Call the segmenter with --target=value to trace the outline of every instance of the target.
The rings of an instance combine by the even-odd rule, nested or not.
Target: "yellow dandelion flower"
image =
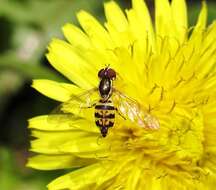
[[[147,130],[138,126],[129,120],[117,116],[115,126],[109,130],[107,137],[102,138],[99,131],[94,122],[94,109],[83,109],[77,117],[60,113],[48,116],[39,116],[29,120],[29,124],[32,134],[36,139],[31,142],[31,151],[39,154],[29,159],[27,166],[43,170],[66,169],[73,169],[69,173],[56,179],[48,185],[48,189],[53,190],[69,189],[74,190],[100,190],[104,189],[109,190],[119,189],[132,190],[166,190],[170,189],[181,190],[213,190],[216,185],[216,148],[215,144],[216,132],[216,49],[215,37],[216,33],[216,22],[206,28],[207,10],[206,4],[204,1],[196,26],[188,29],[186,4],[184,0],[174,0],[170,3],[166,0],[155,0],[155,25],[154,27],[144,0],[132,0],[132,8],[123,12],[114,1],[105,3],[106,22],[103,27],[95,18],[85,11],[80,11],[77,16],[82,29],[67,23],[62,29],[68,42],[55,39],[49,45],[47,57],[51,65],[74,83],[68,84],[45,80],[34,80],[33,87],[43,94],[61,102],[68,102],[72,96],[77,95],[98,85],[99,81],[97,74],[100,69],[108,65],[119,74],[114,84],[115,88],[135,100],[153,116],[158,119],[161,128],[157,130]],[[67,112],[73,113],[73,106],[66,106]]]

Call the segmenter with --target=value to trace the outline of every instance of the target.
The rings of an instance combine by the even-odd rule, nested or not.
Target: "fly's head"
[[[108,67],[101,69],[98,73],[98,77],[101,79],[106,78],[112,80],[112,81],[116,79],[116,71],[114,69]]]

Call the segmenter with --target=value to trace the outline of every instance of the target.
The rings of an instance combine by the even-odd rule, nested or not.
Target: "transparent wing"
[[[97,102],[99,98],[98,94],[98,90],[97,88],[93,88],[93,89],[87,91],[81,94],[77,95],[72,95],[70,100],[64,103],[60,106],[62,111],[66,113],[72,113],[76,115],[78,115],[81,110],[83,109],[92,108],[96,102]]]
[[[159,126],[159,121],[153,116],[146,111],[138,102],[127,96],[121,92],[115,89],[113,89],[113,94],[112,99],[117,108],[117,110],[121,116],[122,115],[124,118],[128,119],[133,122],[144,128],[151,129],[159,129],[160,125]]]
[[[49,115],[48,120],[50,122],[52,122],[53,118],[55,118],[55,123],[57,122],[56,120],[58,120],[59,123],[62,123],[65,118],[73,119],[73,120],[85,117],[85,113],[83,113],[83,110],[86,110],[94,107],[94,105],[98,100],[99,96],[98,95],[97,88],[93,88],[78,95],[72,95],[70,99],[68,101],[64,102],[58,106],[54,109],[52,111]],[[52,116],[55,115],[55,117]],[[59,119],[57,117],[58,115]]]

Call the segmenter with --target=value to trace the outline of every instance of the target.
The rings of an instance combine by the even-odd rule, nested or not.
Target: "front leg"
[[[92,108],[96,106],[96,103],[94,103],[88,106],[82,106],[81,104],[80,109],[87,109]]]
[[[122,114],[116,107],[115,109],[119,116],[120,115],[125,121],[126,119]]]

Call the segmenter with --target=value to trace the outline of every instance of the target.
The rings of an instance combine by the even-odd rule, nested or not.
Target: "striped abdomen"
[[[110,100],[108,101],[103,103],[101,100],[95,107],[95,121],[96,125],[100,128],[102,136],[105,137],[107,133],[109,127],[113,127],[114,123],[115,115],[115,110],[116,110],[111,101]]]

